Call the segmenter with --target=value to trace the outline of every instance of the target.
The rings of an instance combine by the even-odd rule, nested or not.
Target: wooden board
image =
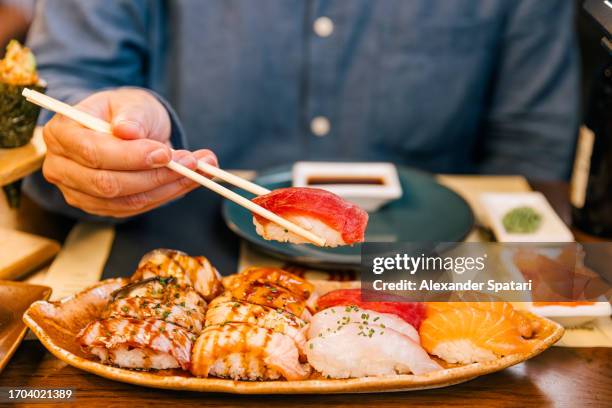
[[[12,182],[20,179],[40,169],[46,153],[46,147],[43,140],[41,126],[35,129],[34,135],[30,143],[22,147],[6,149],[0,149],[0,187]]]
[[[531,187],[525,178],[521,176],[504,176],[460,175],[439,175],[435,177],[439,183],[451,189],[456,192],[466,200],[474,212],[477,219],[481,222],[485,219],[479,198],[481,193],[494,192],[504,193],[517,192],[527,192],[531,191]]]
[[[60,246],[58,242],[42,237],[18,231],[8,229],[0,228],[0,279],[16,279],[33,270],[52,258],[58,253]]]
[[[87,288],[100,280],[104,266],[110,253],[115,233],[114,226],[99,223],[81,222],[73,227],[68,236],[61,251],[51,265],[45,275],[44,284],[54,289],[52,299],[60,299]]]

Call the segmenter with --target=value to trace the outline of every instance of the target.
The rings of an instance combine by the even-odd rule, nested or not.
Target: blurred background
[[[576,14],[575,25],[578,34],[581,53],[582,65],[582,84],[583,100],[588,100],[590,86],[594,73],[597,69],[604,62],[606,55],[598,44],[602,34],[593,23],[592,19],[583,12],[581,12],[581,6],[584,0],[573,0],[577,10]],[[0,0],[0,58],[3,58],[5,47],[10,39],[15,38],[23,42],[26,37],[29,25],[33,16],[36,0]]]

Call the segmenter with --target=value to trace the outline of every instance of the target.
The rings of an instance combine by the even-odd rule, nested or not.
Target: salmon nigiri
[[[319,236],[325,239],[325,246],[333,247],[363,242],[368,219],[368,213],[357,206],[330,192],[322,189],[299,187],[277,189],[265,195],[254,198],[253,202]],[[274,240],[299,244],[308,242],[303,238],[264,218],[254,214],[253,221],[256,227],[257,233],[267,240]]]
[[[431,316],[436,313],[445,311],[450,309],[465,308],[474,308],[485,311],[490,311],[504,316],[514,323],[522,337],[529,338],[533,335],[533,326],[529,319],[519,312],[515,310],[510,303],[502,301],[494,301],[490,299],[483,299],[479,301],[445,302],[428,302],[426,305],[427,315]]]
[[[525,352],[530,349],[530,341],[523,338],[520,333],[517,326],[505,315],[472,307],[462,307],[453,309],[449,309],[433,314],[422,323],[419,332],[422,345],[429,354],[435,355],[450,363],[458,363],[467,364],[477,362],[491,361],[501,356]]]

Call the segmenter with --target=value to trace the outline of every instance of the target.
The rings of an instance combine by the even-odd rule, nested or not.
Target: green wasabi
[[[541,215],[532,208],[525,206],[521,207],[518,207],[511,210],[504,215],[502,222],[507,233],[533,233],[541,226]]]

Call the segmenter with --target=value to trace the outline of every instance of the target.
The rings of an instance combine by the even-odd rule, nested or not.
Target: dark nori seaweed
[[[20,85],[13,85],[0,82],[0,148],[10,148],[22,146],[28,143],[32,137],[37,120],[40,111],[39,107],[27,101],[22,95],[23,89],[27,87],[42,92],[46,91],[44,87],[39,85],[26,86]]]

